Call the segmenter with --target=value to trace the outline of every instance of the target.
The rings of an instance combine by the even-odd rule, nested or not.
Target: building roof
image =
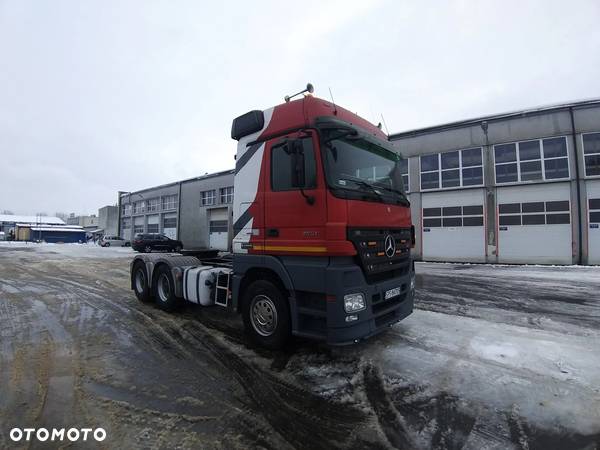
[[[577,108],[600,105],[600,98],[581,100],[572,102],[555,104],[522,110],[495,114],[468,119],[437,125],[400,132],[389,135],[389,140],[392,140],[416,136],[474,125],[479,125],[484,121],[489,122],[505,120],[518,117],[523,117],[570,109],[571,108]]]
[[[9,222],[13,223],[20,222],[18,223],[39,224],[64,225],[65,223],[63,220],[57,217],[47,216],[35,216],[13,215],[0,214],[0,222]]]
[[[203,175],[178,181],[173,182],[151,187],[142,189],[137,191],[125,192],[121,191],[120,194],[121,197],[126,197],[130,195],[134,195],[148,191],[167,187],[174,186],[185,183],[195,181],[202,180],[215,177],[236,174],[234,169],[229,170],[223,171]]]

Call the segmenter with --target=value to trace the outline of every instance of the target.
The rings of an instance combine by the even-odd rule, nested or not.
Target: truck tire
[[[257,345],[273,350],[277,350],[283,348],[291,336],[291,322],[289,305],[286,296],[278,286],[269,280],[258,280],[251,283],[247,288],[243,296],[242,313],[246,333]]]
[[[132,273],[132,280],[135,293],[136,297],[142,302],[146,303],[151,301],[151,296],[145,264],[141,262],[137,262],[134,266]]]
[[[169,312],[176,310],[179,305],[179,300],[175,295],[175,287],[173,278],[169,268],[165,265],[161,265],[157,270],[154,286],[154,298],[158,307],[163,310]]]

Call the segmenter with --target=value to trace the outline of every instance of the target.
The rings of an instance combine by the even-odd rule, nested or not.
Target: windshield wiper
[[[377,189],[376,187],[369,183],[368,183],[361,179],[352,177],[348,177],[350,178],[339,178],[338,181],[349,181],[354,183],[362,187],[365,187],[369,189],[380,199],[381,199],[381,194]]]
[[[402,203],[406,206],[410,206],[410,202],[404,192],[398,189],[380,185],[377,185],[377,187],[385,190],[399,194],[402,198]]]

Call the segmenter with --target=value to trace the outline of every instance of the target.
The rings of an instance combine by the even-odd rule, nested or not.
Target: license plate
[[[401,290],[400,287],[398,287],[386,291],[385,294],[385,300],[400,295]]]

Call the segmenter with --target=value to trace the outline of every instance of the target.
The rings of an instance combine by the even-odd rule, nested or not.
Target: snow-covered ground
[[[379,423],[393,443],[395,430],[402,429],[407,433],[410,445],[425,448],[431,447],[504,448],[510,447],[581,448],[600,439],[600,267],[562,267],[435,264],[417,263],[417,287],[416,312],[383,335],[353,347],[340,349],[333,360],[308,352],[295,355],[288,365],[290,372],[322,395],[365,406],[380,403]]]
[[[31,251],[41,254],[78,258],[107,258],[130,257],[136,252],[129,247],[102,247],[92,242],[82,244],[76,243],[40,243],[16,241],[0,241],[0,250]],[[2,257],[2,253],[0,253],[0,258]]]
[[[221,310],[191,306],[171,316],[136,300],[129,288],[128,261],[134,253],[130,248],[102,248],[93,244],[30,244],[0,242],[0,322],[9,325],[0,329],[0,366],[17,372],[32,398],[39,394],[37,375],[46,373],[24,363],[12,364],[22,354],[41,351],[32,361],[45,363],[59,380],[67,367],[74,367],[71,377],[82,394],[73,395],[68,386],[50,383],[46,417],[53,417],[61,398],[70,398],[83,409],[96,408],[95,413],[113,428],[111,446],[132,447],[131,436],[150,447],[158,435],[172,443],[221,443],[222,432],[211,423],[201,434],[179,415],[191,414],[188,408],[178,408],[193,397],[196,416],[225,414],[232,419],[224,429],[227,443],[238,442],[239,432],[232,424],[247,420],[243,428],[244,446],[328,448],[336,447],[459,448],[473,449],[490,448],[600,448],[600,267],[563,267],[417,263],[415,313],[380,335],[353,346],[333,348],[307,341],[296,341],[287,351],[273,353],[247,346],[238,318],[232,319]],[[14,401],[2,410],[2,386],[0,382],[0,424],[18,414],[30,417],[34,410],[23,407],[16,390],[8,389]],[[60,409],[68,425],[76,420],[68,407]],[[50,341],[54,353],[44,352]]]

